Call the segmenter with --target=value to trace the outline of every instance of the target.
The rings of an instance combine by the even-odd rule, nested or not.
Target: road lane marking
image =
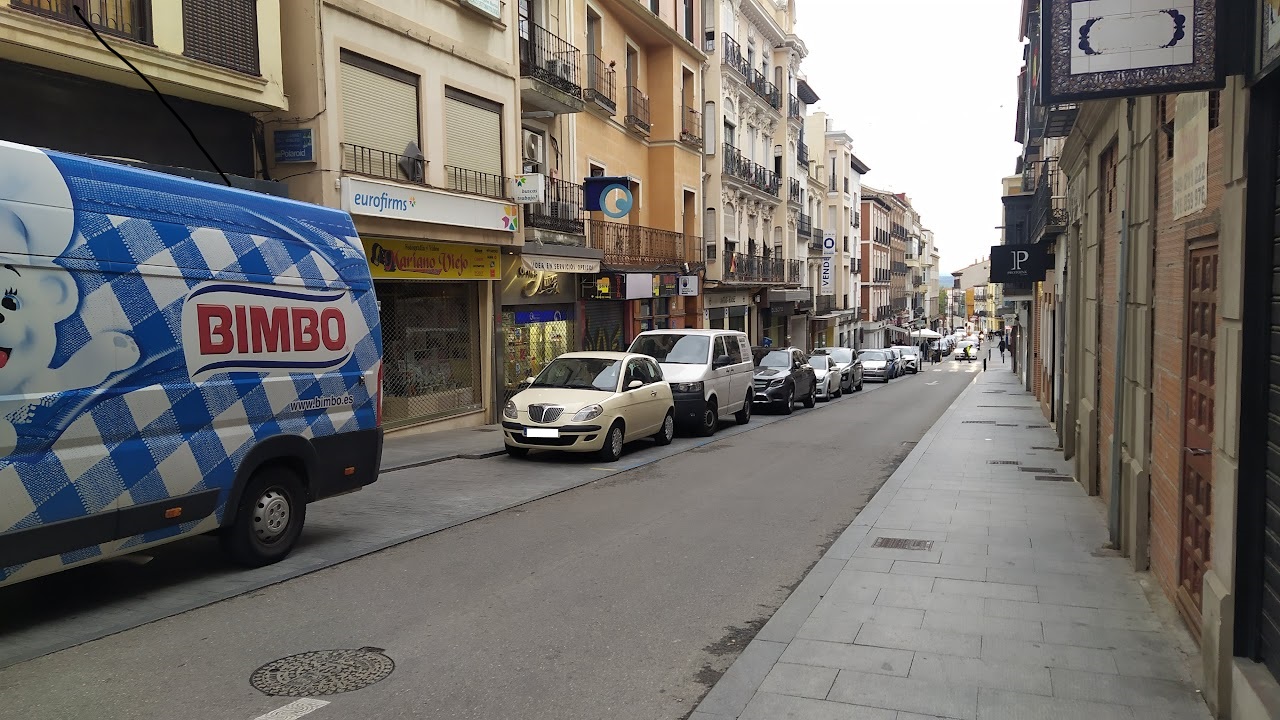
[[[302,698],[254,719],[256,720],[295,720],[329,704],[328,701],[306,698]]]

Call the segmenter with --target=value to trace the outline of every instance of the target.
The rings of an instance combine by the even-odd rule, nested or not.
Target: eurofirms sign
[[[515,233],[520,227],[520,206],[500,200],[463,195],[422,187],[411,188],[394,184],[344,176],[341,180],[342,209],[355,216],[378,217]]]

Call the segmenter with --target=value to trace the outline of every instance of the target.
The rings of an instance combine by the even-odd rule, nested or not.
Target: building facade
[[[859,348],[875,348],[886,347],[888,336],[885,330],[891,320],[890,293],[890,251],[891,207],[881,194],[863,186],[861,204],[861,249],[860,253],[862,270],[860,279],[862,318],[859,343]]]
[[[834,129],[834,120],[823,111],[809,114],[806,125],[806,135],[816,141],[822,139],[822,149],[817,151],[813,174],[823,178],[822,193],[816,200],[817,215],[836,241],[831,266],[834,272],[830,299],[824,308],[820,297],[819,308],[825,334],[824,344],[856,348],[860,347],[861,311],[861,180],[870,169],[853,153],[853,139],[846,131]]]

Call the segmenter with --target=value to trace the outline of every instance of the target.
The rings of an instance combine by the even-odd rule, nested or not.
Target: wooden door
[[[1212,528],[1212,455],[1214,424],[1215,351],[1218,292],[1218,249],[1217,245],[1193,249],[1189,255],[1187,318],[1184,345],[1184,443],[1181,480],[1181,536],[1179,586],[1177,593],[1177,605],[1194,634],[1199,638],[1201,621],[1202,579],[1210,560]]]

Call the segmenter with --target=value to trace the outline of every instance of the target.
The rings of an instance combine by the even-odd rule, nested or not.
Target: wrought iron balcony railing
[[[693,108],[685,106],[682,111],[682,119],[680,141],[693,147],[702,148],[704,143],[703,136],[703,118],[702,113]]]
[[[824,235],[824,231],[822,227],[815,226],[811,228],[811,232],[810,234],[813,239],[821,243]]]
[[[744,157],[740,151],[732,145],[725,143],[722,155],[723,174],[743,180],[750,186],[778,197],[780,193],[780,179],[776,173]]]
[[[752,69],[749,63],[742,55],[740,46],[732,36],[724,33],[724,51],[723,62],[727,65],[735,70],[749,81],[752,79]]]
[[[801,118],[803,114],[803,109],[797,96],[793,94],[788,94],[788,118]]]
[[[701,261],[702,244],[700,238],[673,231],[634,225],[591,219],[589,223],[590,232],[587,246],[604,251],[604,263],[613,267],[652,267],[697,261]]]
[[[626,125],[647,136],[651,130],[649,99],[637,86],[627,86],[626,90],[627,102],[627,113],[625,119]]]
[[[833,295],[818,295],[815,299],[815,313],[823,315],[833,313],[837,308],[836,297]]]
[[[812,228],[812,218],[809,214],[799,213],[797,220],[797,232],[802,237],[806,237],[810,236]]]
[[[349,143],[341,143],[341,169],[346,172],[393,180],[394,181],[425,185],[425,160],[418,158],[412,158],[398,153],[366,147]]]
[[[761,71],[755,69],[749,77],[752,89],[772,107],[778,110],[782,110],[781,99],[781,94],[777,87],[771,82],[767,78]]]
[[[809,150],[807,144],[800,142],[797,146],[797,164],[807,168],[809,163]]]
[[[731,282],[754,282],[799,285],[804,274],[804,262],[799,260],[775,259],[735,252],[725,254],[725,263],[724,280]]]
[[[150,42],[150,28],[147,22],[147,17],[150,3],[143,0],[82,0],[74,3],[70,0],[12,0],[11,7],[40,15],[78,26],[83,27],[73,8],[79,6],[90,25],[100,32],[141,42]]]
[[[525,205],[525,219],[527,227],[546,229],[566,234],[585,235],[585,217],[583,207],[583,189],[581,185],[558,179],[546,178],[546,194],[544,202]]]
[[[509,198],[508,179],[500,175],[464,168],[446,165],[445,170],[449,188],[459,192],[468,193],[503,199]]]
[[[1046,233],[1062,233],[1068,224],[1069,215],[1067,207],[1065,186],[1055,165],[1046,164],[1041,173],[1031,205],[1030,215],[1031,237],[1032,242],[1039,242]]]
[[[521,76],[534,78],[576,98],[582,98],[580,51],[575,46],[526,18],[521,18],[520,60]]]
[[[584,93],[584,99],[593,102],[606,109],[612,114],[617,112],[617,107],[615,91],[616,70],[596,54],[587,55],[588,85]]]
[[[788,198],[790,202],[801,203],[802,201],[802,183],[797,179],[791,178],[793,179],[789,179],[789,187]]]

